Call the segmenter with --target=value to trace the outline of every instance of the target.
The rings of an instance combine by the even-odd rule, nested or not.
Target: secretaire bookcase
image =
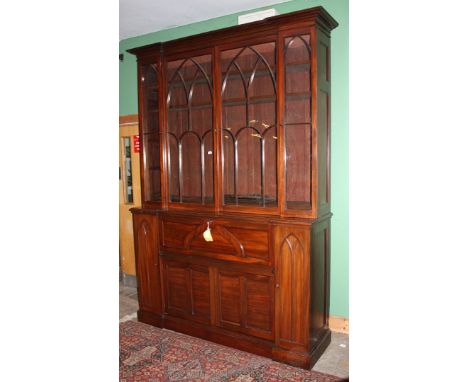
[[[129,51],[137,56],[140,138],[142,143],[141,170],[142,207],[133,210],[139,305],[138,319],[143,322],[203,338],[305,368],[313,365],[330,342],[329,318],[330,249],[330,32],[338,24],[321,6],[255,22],[167,42],[136,48]]]

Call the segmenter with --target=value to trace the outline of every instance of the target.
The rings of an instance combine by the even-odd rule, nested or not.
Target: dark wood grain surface
[[[141,158],[142,208],[133,209],[139,304],[138,320],[262,355],[303,368],[311,368],[329,343],[330,223],[330,31],[338,25],[323,8],[317,7],[248,24],[130,50],[138,58],[139,113],[143,150]],[[203,234],[209,229],[213,241],[206,241]]]

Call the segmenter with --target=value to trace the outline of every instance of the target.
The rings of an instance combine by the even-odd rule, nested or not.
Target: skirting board
[[[330,316],[329,319],[329,326],[331,331],[336,332],[349,334],[349,319],[347,318],[334,316]]]

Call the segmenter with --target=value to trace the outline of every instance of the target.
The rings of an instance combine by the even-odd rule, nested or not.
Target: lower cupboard
[[[329,276],[329,218],[318,221],[295,220],[293,224],[281,224],[274,220],[261,226],[251,219],[220,217],[200,214],[183,216],[161,211],[154,213],[139,209],[133,210],[140,308],[138,314],[139,320],[157,326],[167,328],[272,358],[279,361],[305,368],[312,367],[330,341],[330,331],[328,326]],[[162,236],[167,228],[169,220],[180,236],[180,246],[169,247]],[[213,243],[202,240],[203,228],[209,222],[213,235]],[[256,253],[255,241],[258,247],[267,252],[258,260],[249,260],[249,253]],[[245,227],[253,227],[251,235]],[[191,247],[196,239],[196,251]]]
[[[274,282],[272,274],[266,275],[250,273],[243,271],[233,271],[217,266],[205,266],[177,260],[169,260],[162,258],[164,289],[165,313],[196,322],[211,324],[228,329],[271,340],[274,336],[273,330],[274,308]]]

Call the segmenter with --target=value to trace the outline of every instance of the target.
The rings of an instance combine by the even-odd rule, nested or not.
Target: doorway
[[[141,206],[140,177],[140,163],[138,121],[138,115],[120,117],[119,126],[119,263],[121,280],[125,286],[129,286],[136,287],[136,274],[132,216],[130,209]]]

